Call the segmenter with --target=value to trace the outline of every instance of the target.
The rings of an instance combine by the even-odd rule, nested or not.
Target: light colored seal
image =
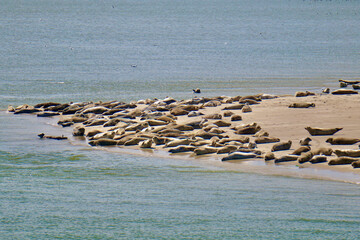
[[[360,142],[360,139],[354,138],[350,138],[339,137],[335,138],[329,138],[325,141],[331,144],[332,145],[350,145],[354,144],[358,142]]]
[[[332,135],[339,131],[343,129],[344,128],[319,128],[308,127],[304,128],[313,136],[326,135]]]

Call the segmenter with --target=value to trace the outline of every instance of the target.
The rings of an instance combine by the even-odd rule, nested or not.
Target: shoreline
[[[84,128],[84,137],[74,137],[70,140],[71,144],[87,145],[92,142],[89,132],[94,131],[102,131],[97,137],[96,133],[92,138],[107,139],[104,143],[119,144],[125,137],[129,140],[138,139],[129,146],[101,146],[101,150],[105,149],[110,151],[147,156],[160,157],[198,161],[231,171],[250,172],[271,175],[341,181],[360,184],[360,168],[353,168],[350,164],[329,166],[328,162],[337,157],[332,151],[331,156],[320,156],[326,157],[326,162],[314,164],[308,162],[300,163],[296,160],[277,162],[275,160],[290,155],[295,150],[301,147],[299,141],[307,137],[311,138],[310,149],[330,148],[334,151],[350,149],[356,151],[360,151],[357,143],[349,145],[332,145],[326,142],[329,137],[357,138],[360,134],[357,123],[360,118],[360,114],[356,110],[360,103],[360,98],[358,94],[319,94],[297,97],[289,95],[283,96],[276,96],[263,94],[244,97],[213,97],[200,102],[198,98],[180,101],[170,98],[159,100],[141,100],[130,103],[119,103],[115,101],[104,103],[89,103],[72,114],[66,115],[61,114],[53,116],[64,122],[77,116],[82,116],[86,120],[70,124],[71,128]],[[269,137],[279,138],[280,142],[292,141],[289,149],[273,152],[276,159],[265,161],[264,157],[278,141],[270,143],[261,143],[251,146],[259,137],[253,137],[267,131]],[[343,128],[338,132],[330,135],[320,136],[312,136],[304,129],[308,126],[322,128]],[[253,127],[252,123],[261,128],[252,134],[235,133],[234,128],[241,126]],[[240,160],[220,161],[226,157],[237,153],[243,155],[243,152],[254,153],[258,153]],[[154,137],[167,138],[167,143],[175,141],[176,146],[165,147],[154,142]],[[128,104],[126,108],[108,115],[98,109],[111,110],[110,104],[116,106]],[[179,146],[192,146],[188,153],[171,153],[167,150],[179,148]],[[288,108],[292,103],[312,103],[315,107],[297,108]],[[174,108],[179,110],[181,106],[192,106],[193,111],[173,112]],[[203,121],[201,128],[187,128],[188,124]],[[42,106],[35,109],[40,109],[36,114],[47,112],[54,106],[46,107]],[[158,134],[162,130],[169,130],[170,135],[166,137]],[[102,126],[113,119],[118,119],[113,126]],[[239,115],[242,120],[234,121],[229,120],[234,115]],[[189,112],[204,114],[199,116],[189,117]],[[215,119],[202,120],[209,115],[217,115]],[[240,104],[244,105],[238,109],[225,109]],[[243,112],[244,106],[252,108],[250,112]],[[213,151],[226,148],[224,153],[217,153]],[[231,111],[233,115],[223,116],[225,111]],[[232,139],[231,144],[227,144],[226,139]],[[205,145],[194,147],[202,141]],[[34,109],[28,105],[25,109]],[[92,145],[101,145],[98,141]],[[146,126],[135,127],[145,123]],[[25,106],[16,108],[24,109]],[[132,126],[136,128],[128,130]],[[180,140],[185,142],[176,143]]]

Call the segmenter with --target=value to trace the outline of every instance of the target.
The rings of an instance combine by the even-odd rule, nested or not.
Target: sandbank
[[[70,127],[84,127],[86,136],[93,130],[98,130],[102,132],[114,132],[121,128],[120,135],[115,138],[120,140],[121,136],[132,133],[136,136],[153,134],[154,129],[169,128],[180,125],[185,125],[191,122],[202,121],[204,117],[213,114],[220,114],[223,122],[232,124],[226,127],[214,127],[221,130],[217,142],[222,138],[238,138],[244,136],[249,138],[250,143],[254,143],[256,138],[253,134],[236,134],[232,128],[237,126],[255,123],[260,127],[262,132],[268,132],[269,136],[279,138],[281,143],[291,140],[292,144],[289,150],[278,151],[274,152],[276,158],[290,154],[301,146],[299,141],[307,137],[311,137],[310,148],[315,149],[322,148],[359,150],[359,144],[345,145],[332,145],[325,140],[332,137],[359,138],[360,134],[359,124],[360,120],[360,96],[356,94],[337,95],[319,93],[303,97],[296,97],[292,95],[280,96],[273,96],[269,99],[262,98],[254,104],[250,103],[251,112],[244,112],[240,109],[229,109],[234,115],[241,115],[242,121],[231,121],[231,116],[224,116],[225,108],[239,104],[240,97],[216,97],[200,101],[201,96],[197,96],[194,104],[186,104],[196,106],[200,109],[194,111],[203,114],[198,116],[188,117],[188,114],[176,116],[173,123],[156,126],[148,126],[140,130],[128,132],[124,123],[106,127],[102,125],[88,126],[82,122],[72,124]],[[335,180],[356,183],[360,183],[360,168],[353,168],[351,164],[339,165],[328,165],[329,161],[337,157],[333,152],[330,156],[326,156],[327,162],[313,164],[309,162],[301,163],[294,161],[275,163],[274,160],[264,161],[264,155],[269,152],[275,143],[256,144],[255,150],[259,150],[261,154],[255,158],[240,160],[220,161],[230,153],[219,154],[213,153],[198,155],[191,151],[186,153],[169,153],[170,148],[163,145],[157,145],[152,141],[150,148],[139,148],[143,141],[137,144],[129,146],[120,145],[110,146],[93,146],[95,148],[141,155],[193,160],[191,161],[199,161],[229,170],[261,173],[266,174]],[[164,107],[171,106],[169,109],[184,105],[186,101],[173,101],[166,103],[162,100],[143,100],[131,103],[133,108],[127,108],[121,111],[126,114],[136,111],[141,114],[131,119],[125,118],[120,113],[119,116],[90,113],[86,114],[89,119],[102,119],[119,118],[133,125],[146,122],[150,119],[154,119],[153,113],[157,112],[162,115],[170,115],[170,111],[165,111]],[[305,127],[310,127],[343,129],[331,136],[311,136]],[[191,139],[191,141],[205,141],[193,135],[198,129],[183,131],[177,139]],[[76,144],[88,144],[91,138],[87,137],[75,137],[68,134],[69,140]],[[316,107],[302,108],[289,108],[289,105],[294,103],[313,103]],[[58,118],[62,121],[70,119],[80,112],[63,116],[60,111]],[[207,119],[202,128],[210,125],[220,119]],[[99,102],[87,107],[104,106],[104,103]],[[214,144],[213,148],[222,148],[221,144]],[[105,103],[107,109],[111,102],[115,106],[116,101]],[[214,102],[213,106],[208,106],[210,102]],[[114,135],[106,138],[114,139]],[[158,112],[160,106],[164,108]],[[260,94],[255,97],[265,96]],[[45,110],[40,106],[41,111]]]

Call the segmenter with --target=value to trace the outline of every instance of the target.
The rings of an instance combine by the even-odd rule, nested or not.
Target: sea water
[[[39,119],[34,116],[9,114],[4,111],[8,105],[32,104],[48,101],[68,102],[73,101],[121,100],[125,101],[170,96],[180,99],[193,98],[192,88],[201,88],[202,96],[235,95],[258,93],[292,94],[298,90],[320,91],[324,87],[337,88],[339,78],[358,80],[360,75],[359,61],[360,37],[360,3],[356,1],[298,1],[294,0],[254,1],[168,1],[164,0],[134,1],[51,1],[43,0],[5,1],[0,2],[0,109],[0,181],[0,239],[330,239],[357,239],[359,235],[360,190],[358,184],[247,173],[209,164],[205,161],[130,154],[98,150],[74,142],[44,141],[37,138],[37,133],[68,134],[70,130],[56,127],[56,119]]]

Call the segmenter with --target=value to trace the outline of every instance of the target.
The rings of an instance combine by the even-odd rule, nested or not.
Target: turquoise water
[[[1,1],[0,15],[0,110],[10,105],[31,104],[47,101],[124,100],[172,96],[178,99],[193,97],[191,89],[201,87],[204,96],[249,94],[262,92],[291,94],[298,90],[320,91],[322,87],[337,88],[337,79],[359,79],[360,19],[360,3],[356,1],[186,1],[53,1]],[[57,128],[55,119],[39,119],[34,116],[16,116],[0,111],[0,239],[357,239],[359,235],[360,190],[358,185],[340,182],[293,178],[231,171],[204,161],[130,154],[96,150],[76,142],[42,141],[35,136],[42,131],[51,134],[69,134],[69,130]]]

